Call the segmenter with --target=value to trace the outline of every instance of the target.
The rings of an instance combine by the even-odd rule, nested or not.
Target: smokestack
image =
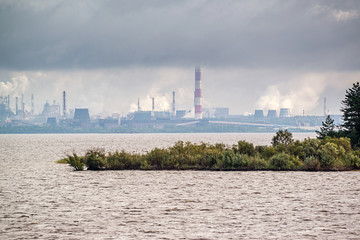
[[[327,116],[327,112],[326,101],[326,97],[324,97],[324,116]]]
[[[8,106],[9,111],[10,109],[10,95],[8,95],[8,100],[7,102]]]
[[[140,99],[138,97],[138,111],[141,111],[140,103]]]
[[[175,91],[173,91],[173,96],[172,111],[172,116],[175,116],[176,115],[175,106]]]
[[[25,107],[24,98],[24,94],[22,94],[21,102],[21,106],[22,110],[21,108],[22,112],[25,112]]]
[[[66,93],[67,92],[63,91],[63,114],[64,118],[66,115]]]
[[[34,94],[32,94],[31,97],[31,115],[34,115]]]
[[[155,101],[153,96],[152,101],[152,112],[154,112],[155,106]]]
[[[195,119],[202,119],[202,112],[201,95],[201,71],[200,67],[196,67],[195,70],[195,90],[194,99],[195,115]]]
[[[16,112],[15,114],[18,115],[18,110],[19,112],[18,105],[18,97],[16,97],[16,110],[15,108]]]

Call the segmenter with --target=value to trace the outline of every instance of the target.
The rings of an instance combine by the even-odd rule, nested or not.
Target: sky
[[[172,91],[176,91],[176,109],[193,109],[194,98],[194,67],[200,65],[202,70],[202,84],[203,108],[230,107],[230,114],[253,114],[255,109],[276,109],[288,107],[293,115],[323,115],[323,98],[327,97],[327,110],[329,114],[340,114],[341,103],[347,89],[360,79],[360,1],[354,0],[293,1],[283,0],[220,0],[185,0],[179,1],[157,0],[105,0],[101,1],[81,0],[64,1],[32,0],[0,0],[0,96],[11,95],[13,109],[16,96],[24,95],[26,107],[29,111],[31,94],[35,94],[35,113],[41,112],[45,101],[61,103],[62,91],[66,91],[68,108],[89,108],[91,114],[125,113],[136,110],[138,97],[143,110],[151,110],[151,98],[155,97],[155,110],[169,110],[172,102]]]

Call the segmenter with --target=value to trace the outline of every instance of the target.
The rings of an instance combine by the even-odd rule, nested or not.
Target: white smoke
[[[301,114],[303,110],[310,112],[318,106],[321,95],[326,87],[325,80],[326,79],[324,75],[316,74],[309,74],[290,80],[289,82],[276,85],[272,85],[268,87],[264,95],[257,100],[256,105],[257,109],[262,109],[266,111],[271,109],[278,110],[281,108],[290,108],[292,114]]]
[[[27,90],[29,84],[29,80],[27,76],[25,75],[20,75],[12,77],[10,81],[2,82],[0,82],[0,96],[13,95],[19,96]]]
[[[154,96],[154,105],[155,111],[169,111],[171,107],[171,105],[170,101],[172,101],[169,95],[158,95]],[[140,98],[140,107],[142,111],[151,111],[152,109],[152,96],[148,95],[147,95],[145,99],[144,98]],[[137,103],[134,103],[134,102],[130,104],[129,112],[133,112],[138,110],[138,108]]]

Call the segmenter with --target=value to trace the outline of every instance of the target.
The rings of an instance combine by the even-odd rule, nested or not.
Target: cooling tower
[[[280,108],[280,117],[290,117],[290,109],[288,108]]]
[[[264,117],[263,110],[255,110],[254,117],[257,118],[263,118]]]
[[[90,120],[89,113],[88,109],[75,109],[74,120],[78,120],[80,124],[89,123],[90,123]]]
[[[270,118],[276,118],[277,117],[277,113],[276,110],[268,110],[268,112],[267,117]]]

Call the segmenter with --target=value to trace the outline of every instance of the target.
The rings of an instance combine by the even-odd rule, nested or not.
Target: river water
[[[82,153],[92,147],[103,147],[110,151],[125,149],[130,152],[143,152],[156,147],[167,147],[179,140],[195,142],[220,142],[231,145],[240,140],[246,140],[258,145],[270,144],[272,134],[238,134],[88,134],[0,135],[0,239],[360,239],[360,172],[218,172],[196,171],[111,171],[95,172],[91,171],[75,172],[69,166],[55,163],[56,160],[72,152]],[[315,134],[294,134],[295,138],[302,139]]]

